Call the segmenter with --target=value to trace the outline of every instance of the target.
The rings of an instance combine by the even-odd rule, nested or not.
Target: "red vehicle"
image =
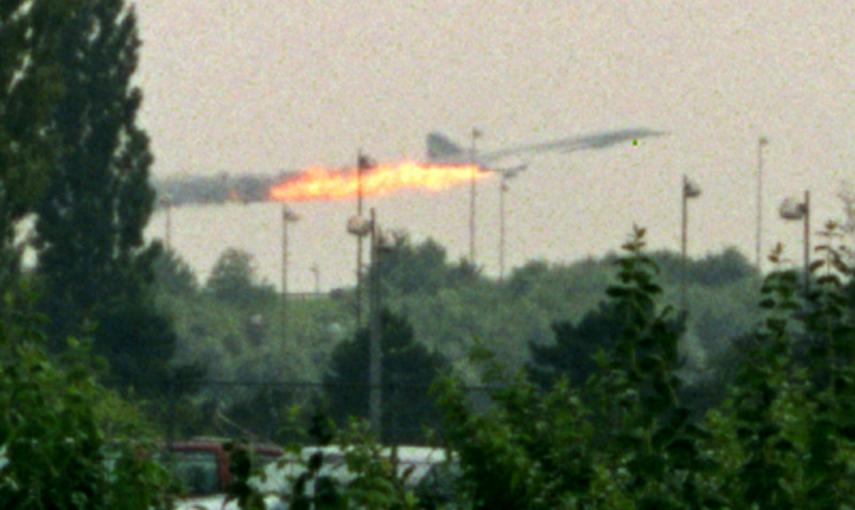
[[[206,439],[196,439],[194,440],[173,442],[166,447],[166,464],[181,484],[186,497],[197,497],[224,493],[232,478],[229,469],[229,462],[228,453],[223,445],[230,440]],[[260,445],[251,445],[255,461],[261,466],[279,458],[283,453],[281,448],[271,445]]]

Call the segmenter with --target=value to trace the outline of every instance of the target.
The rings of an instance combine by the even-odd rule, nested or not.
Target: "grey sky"
[[[779,199],[812,188],[817,221],[839,216],[839,181],[852,175],[855,150],[855,44],[852,27],[855,5],[851,0],[799,2],[778,0],[682,2],[439,1],[423,2],[381,1],[183,0],[137,0],[144,46],[138,80],[146,95],[142,121],[153,139],[156,175],[295,169],[312,164],[350,165],[359,146],[378,159],[422,158],[426,132],[437,129],[463,141],[474,124],[484,130],[483,148],[642,125],[671,132],[670,136],[610,150],[538,158],[509,194],[511,263],[518,264],[531,257],[567,260],[617,247],[635,221],[650,228],[653,247],[678,247],[679,181],[684,172],[698,180],[705,194],[692,205],[692,252],[697,254],[735,244],[753,258],[754,178],[757,136],[767,134],[766,240],[784,240],[796,258],[799,229],[774,218]],[[466,189],[435,196],[408,193],[374,202],[392,226],[406,226],[415,237],[438,236],[456,257],[466,250]],[[300,204],[305,220],[296,226],[294,242],[317,251],[353,208],[344,204]],[[495,271],[496,182],[487,182],[479,195],[479,259]],[[230,245],[240,241],[217,229],[207,235]],[[346,277],[348,268],[329,268],[330,281]],[[295,277],[300,288],[311,281],[305,270]],[[310,266],[312,258],[295,254],[295,264]],[[269,279],[277,265],[261,263]]]

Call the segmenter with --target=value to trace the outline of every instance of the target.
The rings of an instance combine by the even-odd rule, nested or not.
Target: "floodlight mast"
[[[803,249],[804,281],[805,291],[809,290],[810,282],[810,250],[811,246],[810,231],[811,212],[810,195],[810,190],[804,191],[804,201],[798,204],[795,199],[789,198],[784,200],[779,207],[779,216],[786,221],[803,221]]]
[[[357,330],[362,324],[362,297],[363,291],[362,281],[363,259],[363,236],[357,236],[356,273],[356,322]],[[363,173],[372,167],[373,163],[369,157],[359,148],[357,158],[357,216],[361,218],[363,211],[364,192],[363,185]]]
[[[370,241],[369,298],[369,371],[368,378],[369,400],[369,417],[371,426],[378,440],[382,440],[382,391],[381,308],[381,294],[379,268],[379,260],[382,238],[379,227],[376,221],[376,213],[373,207],[370,211],[370,219],[366,220],[360,216],[352,216],[347,223],[347,232],[360,238],[369,235]]]
[[[289,336],[288,303],[288,265],[289,261],[288,242],[288,224],[293,223],[299,220],[299,216],[295,213],[284,203],[282,210],[282,261],[281,276],[282,296],[281,315],[283,340],[287,340]]]
[[[477,194],[476,179],[478,170],[476,141],[482,136],[482,132],[473,126],[471,133],[471,144],[469,158],[471,167],[470,184],[469,236],[469,262],[475,267],[476,249],[475,243],[476,229],[476,198]]]
[[[500,223],[499,234],[499,282],[503,281],[505,270],[505,255],[506,233],[505,210],[505,195],[509,190],[508,181],[516,177],[518,173],[526,170],[528,164],[523,164],[518,166],[510,168],[495,170],[501,175],[499,190],[499,219]]]
[[[371,246],[370,289],[369,355],[369,413],[371,427],[375,434],[378,442],[382,443],[382,350],[381,345],[382,341],[380,272],[379,261],[381,236],[377,225],[375,208],[370,209],[370,242]]]
[[[167,194],[160,200],[161,204],[164,208],[165,216],[165,222],[164,245],[166,251],[171,251],[172,225],[171,216],[172,202],[171,194]]]
[[[684,174],[682,186],[682,207],[681,230],[681,266],[680,301],[681,309],[686,312],[687,306],[686,288],[687,286],[687,254],[688,232],[688,200],[699,197],[701,193],[701,189]]]
[[[756,265],[758,272],[762,273],[762,228],[763,186],[763,150],[769,143],[768,139],[764,136],[758,137],[757,156],[757,193],[756,202],[757,206],[756,219],[756,248],[755,246]]]

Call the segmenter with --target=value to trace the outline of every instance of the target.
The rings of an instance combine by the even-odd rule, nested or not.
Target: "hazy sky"
[[[380,160],[423,157],[425,133],[438,129],[464,142],[473,125],[484,130],[483,149],[604,130],[643,126],[670,132],[670,136],[602,151],[536,158],[508,195],[510,263],[517,265],[532,257],[564,262],[617,247],[635,222],[649,227],[652,246],[679,248],[680,177],[686,172],[703,187],[703,197],[691,203],[690,248],[694,256],[735,244],[753,259],[757,137],[766,134],[765,240],[784,240],[792,257],[799,256],[800,228],[777,220],[776,208],[782,197],[812,190],[816,223],[841,216],[836,194],[855,169],[855,2],[758,0],[606,2],[560,1],[428,1],[136,0],[144,45],[138,80],[146,96],[141,122],[151,135],[156,159],[154,174],[268,172],[317,164],[351,165],[359,146]],[[317,260],[329,285],[344,283],[351,271],[351,245],[342,226],[353,208],[351,204],[297,204],[305,219],[294,226],[294,287],[310,288],[309,266]],[[456,258],[467,250],[467,189],[435,195],[408,193],[373,201],[386,225],[407,228],[415,238],[437,237]],[[252,237],[251,215],[232,207],[232,217],[183,235],[178,211],[175,246],[204,273],[224,245],[237,245],[256,254],[264,276],[274,281],[279,259],[272,239],[279,209],[264,205],[267,233]],[[496,272],[497,183],[493,180],[479,186],[479,262]],[[209,213],[185,212],[184,227]],[[160,236],[157,216],[149,232]]]

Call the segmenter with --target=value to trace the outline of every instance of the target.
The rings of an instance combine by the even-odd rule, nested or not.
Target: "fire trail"
[[[412,162],[400,163],[382,163],[362,171],[362,191],[365,196],[383,196],[406,190],[414,190],[435,192],[444,190],[467,183],[473,178],[482,180],[491,173],[475,165],[461,165],[427,164]],[[295,176],[291,176],[272,186],[269,191],[269,200],[285,202],[318,201],[329,201],[350,199],[357,196],[359,189],[359,176],[356,168],[336,169],[313,167],[300,172]]]

